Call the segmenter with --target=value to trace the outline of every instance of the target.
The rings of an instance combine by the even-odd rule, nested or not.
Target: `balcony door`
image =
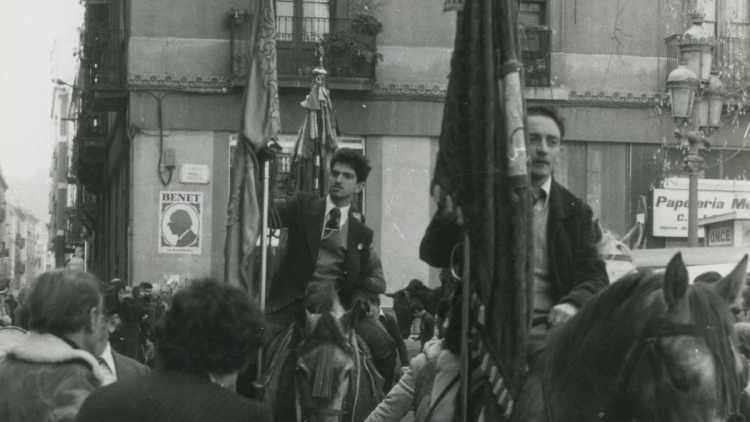
[[[278,64],[280,74],[297,74],[301,76],[308,76],[317,63],[315,57],[315,43],[330,31],[332,18],[335,14],[331,0],[276,0],[277,40]]]

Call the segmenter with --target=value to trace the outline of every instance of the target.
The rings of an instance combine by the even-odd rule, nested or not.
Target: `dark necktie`
[[[544,202],[546,197],[546,193],[543,189],[539,188],[532,188],[532,194],[531,192],[532,200],[532,207],[534,214],[536,214],[541,211],[544,207]]]
[[[341,214],[340,208],[335,207],[328,212],[324,233],[324,238],[335,232],[338,231]]]

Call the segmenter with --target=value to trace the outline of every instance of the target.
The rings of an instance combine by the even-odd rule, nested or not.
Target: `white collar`
[[[341,212],[341,216],[339,224],[339,229],[345,225],[348,219],[349,210],[351,205],[347,205],[346,207],[341,207],[339,208]],[[331,198],[329,194],[326,198],[326,207],[324,215],[324,222],[326,217],[332,209],[336,207]],[[326,230],[324,226],[323,231]]]
[[[379,316],[385,317],[385,314],[383,310],[379,307],[378,306],[379,312]]]
[[[548,204],[550,196],[551,188],[552,176],[549,176],[545,182],[544,182],[540,188],[542,190],[545,192],[544,204],[544,208],[546,208]]]
[[[116,379],[117,375],[116,367],[115,365],[111,347],[109,342],[108,342],[105,350],[100,357],[105,361],[109,368],[112,373],[115,377]]]

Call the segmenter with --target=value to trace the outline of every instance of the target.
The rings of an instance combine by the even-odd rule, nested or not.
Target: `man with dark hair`
[[[155,333],[157,358],[161,363],[160,368],[142,377],[121,381],[101,389],[87,399],[76,420],[80,422],[119,421],[163,422],[244,421],[271,421],[271,413],[267,406],[244,398],[234,393],[237,373],[246,366],[251,355],[261,344],[263,335],[262,316],[256,305],[251,302],[246,293],[234,287],[212,280],[202,280],[177,292],[165,317],[158,325]]]
[[[289,200],[277,201],[275,205],[281,222],[275,228],[288,228],[287,249],[270,285],[266,310],[270,333],[274,334],[282,330],[294,321],[294,302],[303,296],[308,283],[317,280],[335,280],[342,305],[347,309],[359,299],[366,301],[367,293],[379,294],[385,291],[384,283],[376,285],[368,282],[368,268],[373,232],[355,218],[351,218],[351,200],[363,190],[366,179],[371,169],[367,159],[360,153],[350,149],[338,149],[331,160],[331,173],[328,196],[323,198],[301,192]]]
[[[118,353],[111,346],[109,341],[105,349],[101,355],[97,357],[99,366],[104,378],[103,385],[108,385],[119,380],[124,380],[143,375],[149,372],[149,368],[133,359]],[[107,285],[103,283],[101,286],[104,298],[105,320],[110,337],[119,327],[121,323],[119,314],[120,308],[119,292],[125,288],[125,283],[120,281]]]
[[[107,344],[108,333],[104,319],[104,308],[99,282],[93,275],[74,270],[59,270],[44,273],[36,280],[26,300],[30,318],[30,330],[25,339],[9,349],[4,360],[0,361],[0,418],[3,422],[50,421],[54,422],[71,421],[75,418],[85,398],[101,385],[103,379],[95,356],[100,356]]]
[[[420,350],[424,350],[425,344],[435,337],[435,319],[430,313],[425,310],[424,305],[420,299],[416,299],[414,308],[413,310],[415,319],[420,318],[420,333],[419,331]]]

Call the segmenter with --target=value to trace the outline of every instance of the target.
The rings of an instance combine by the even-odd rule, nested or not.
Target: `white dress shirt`
[[[105,386],[114,383],[117,379],[117,375],[111,347],[108,342],[105,350],[98,360],[99,362],[101,371],[104,376],[104,380],[102,386]]]

